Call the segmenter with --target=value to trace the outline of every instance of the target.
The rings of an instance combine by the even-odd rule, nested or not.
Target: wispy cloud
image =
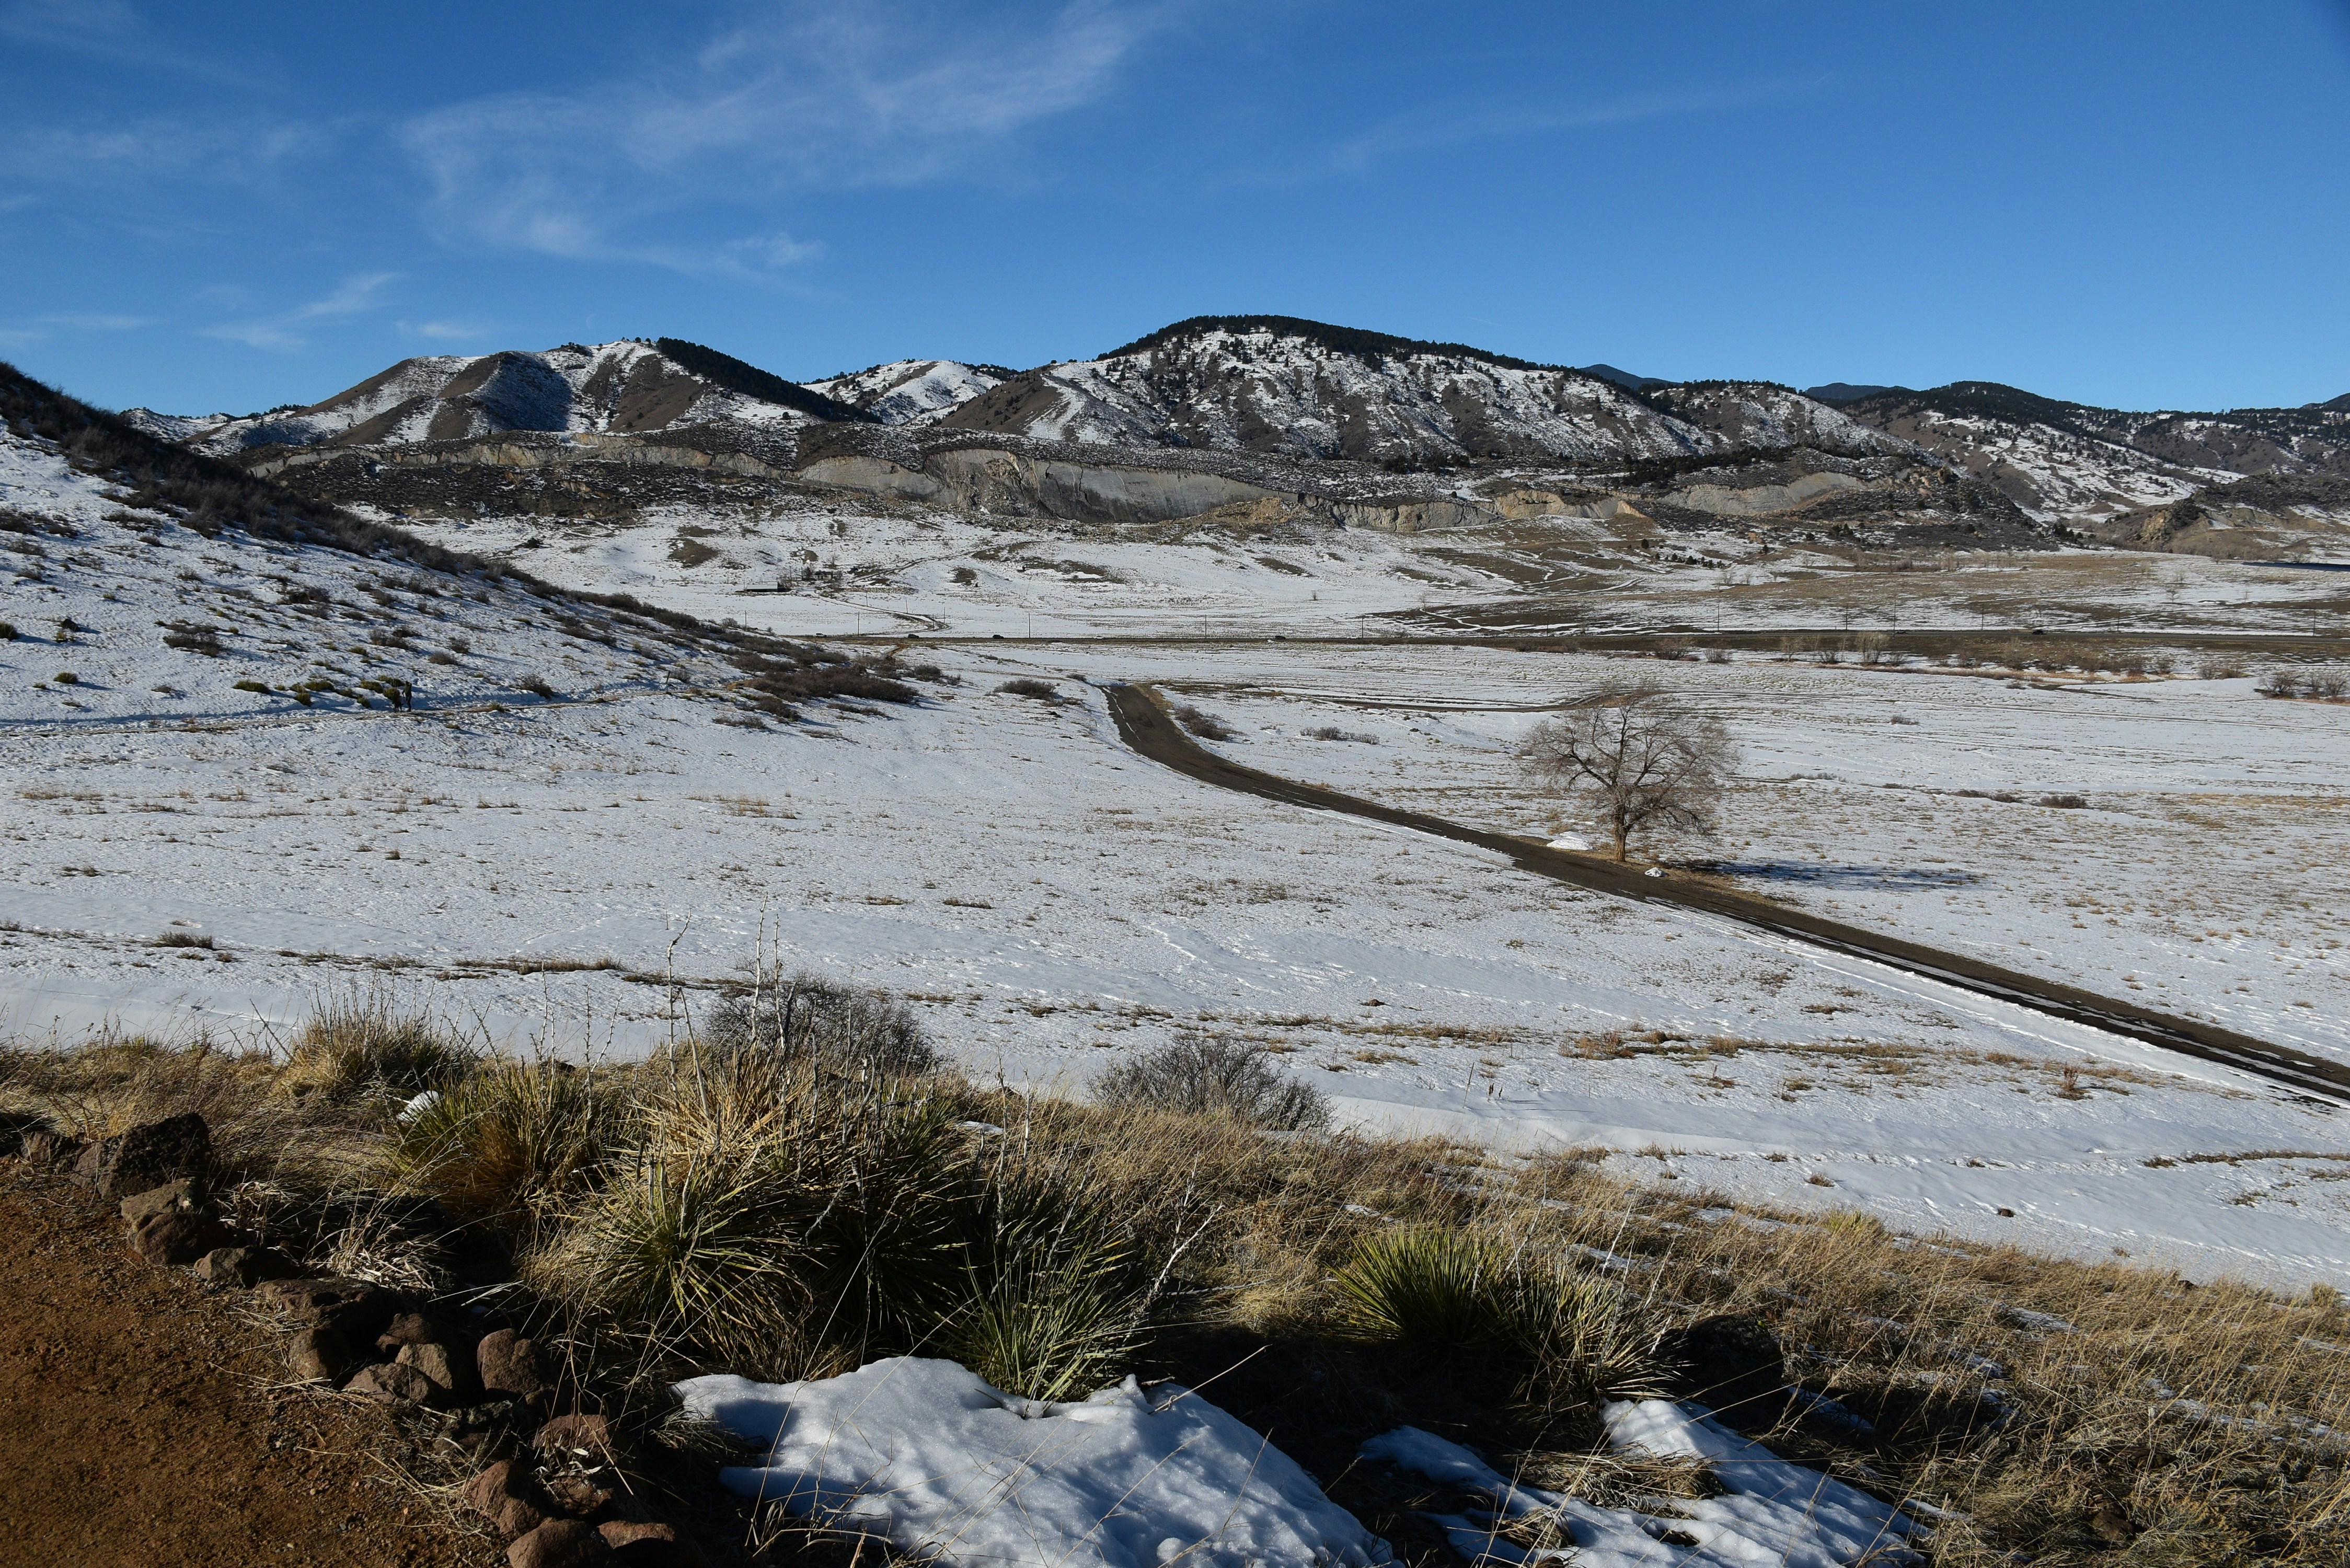
[[[397,324],[399,330],[407,335],[437,341],[458,342],[481,341],[500,329],[496,326],[449,320],[417,322],[402,320]]]
[[[1164,6],[1076,0],[1039,23],[979,22],[947,5],[797,4],[707,40],[692,58],[575,95],[508,94],[453,105],[410,121],[401,140],[429,177],[433,221],[451,238],[567,257],[629,257],[690,271],[774,273],[812,254],[806,244],[779,234],[691,251],[645,238],[651,220],[691,207],[759,206],[806,190],[919,182],[995,157],[1023,128],[1099,99],[1138,46],[1159,25]]]
[[[276,351],[296,351],[307,344],[301,328],[322,322],[359,315],[380,307],[376,295],[399,274],[380,273],[352,277],[328,296],[274,315],[198,329],[201,336],[243,343],[254,348]]]
[[[43,325],[63,327],[80,330],[114,332],[132,330],[155,324],[154,318],[118,315],[47,314],[37,318]]]
[[[0,348],[14,348],[26,347],[46,340],[50,334],[36,329],[0,329]]]
[[[1817,88],[1818,81],[1769,81],[1737,87],[1643,94],[1580,104],[1469,104],[1443,100],[1416,106],[1328,144],[1306,159],[1261,171],[1243,182],[1284,185],[1334,176],[1364,174],[1393,157],[1478,140],[1530,138],[1646,120],[1722,111],[1783,99]]]
[[[225,60],[183,39],[163,42],[157,28],[125,0],[0,0],[0,36],[16,42],[224,84],[251,88],[259,81],[246,65]]]

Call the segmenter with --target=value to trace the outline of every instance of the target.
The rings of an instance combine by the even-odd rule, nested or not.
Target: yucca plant
[[[1150,1303],[1148,1282],[1139,1277],[1136,1249],[1107,1210],[1074,1189],[1055,1173],[998,1160],[981,1167],[961,1205],[952,1249],[961,1267],[961,1299],[951,1306],[941,1342],[949,1352],[998,1387],[1035,1399],[1064,1400],[1117,1380],[1140,1342]]]
[[[523,1277],[544,1294],[583,1309],[599,1324],[642,1341],[655,1356],[708,1360],[754,1375],[799,1376],[813,1300],[801,1194],[770,1164],[739,1148],[676,1158],[650,1158],[587,1196],[566,1214],[548,1244],[525,1260]]]
[[[1658,1389],[1657,1334],[1639,1320],[1618,1285],[1593,1274],[1569,1270],[1489,1231],[1425,1227],[1391,1231],[1366,1240],[1334,1278],[1342,1300],[1338,1325],[1354,1338],[1440,1355],[1461,1355],[1509,1366],[1523,1378],[1528,1394],[1541,1403],[1575,1407],[1603,1397],[1643,1397]]]
[[[399,1124],[386,1158],[401,1189],[438,1198],[454,1215],[490,1223],[514,1236],[527,1236],[547,1207],[586,1188],[620,1130],[619,1106],[594,1073],[555,1063],[509,1063],[475,1074],[437,1096]]]

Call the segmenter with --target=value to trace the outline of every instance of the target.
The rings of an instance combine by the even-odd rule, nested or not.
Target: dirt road
[[[1672,875],[1650,877],[1642,869],[1392,807],[1252,769],[1202,749],[1183,733],[1149,686],[1122,683],[1107,688],[1109,705],[1122,739],[1138,753],[1200,782],[1282,803],[1367,818],[1503,853],[1523,869],[1577,887],[1638,901],[1690,909],[1931,980],[2262,1077],[2297,1094],[2332,1103],[2350,1103],[2350,1067],[2299,1050],[2246,1036],[2210,1023],[2167,1015],[2127,1002]]]

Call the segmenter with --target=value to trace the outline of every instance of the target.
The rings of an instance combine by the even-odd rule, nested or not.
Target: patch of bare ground
[[[371,1410],[278,1387],[286,1379],[281,1346],[183,1272],[151,1267],[122,1245],[120,1219],[84,1192],[44,1180],[0,1184],[0,1428],[9,1447],[0,1482],[0,1559],[11,1563],[144,1568],[169,1563],[296,1563],[411,1568],[502,1563],[504,1552],[484,1537],[458,1533],[368,1454],[384,1440],[387,1417]]]

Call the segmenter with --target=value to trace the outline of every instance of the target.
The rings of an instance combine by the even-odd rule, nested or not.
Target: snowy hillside
[[[984,367],[941,359],[909,359],[876,366],[866,370],[808,383],[809,389],[847,405],[863,410],[888,425],[929,424],[1018,374],[1000,367]]]
[[[217,455],[271,443],[375,445],[468,438],[513,431],[639,432],[702,422],[785,429],[848,413],[826,399],[699,346],[664,338],[657,345],[627,340],[588,347],[570,345],[540,352],[504,351],[480,357],[435,356],[409,358],[331,398],[309,406],[235,418],[172,416],[135,408],[124,416],[136,429]]]
[[[940,421],[951,426],[1096,443],[1198,447],[1374,461],[1452,457],[1543,457],[1584,462],[1670,456],[1711,451],[1726,443],[1712,433],[1659,414],[1624,389],[1577,369],[1538,367],[1453,346],[1416,344],[1304,323],[1211,320],[1173,327],[1111,355],[1035,370],[965,404]]]
[[[1997,487],[2037,518],[2098,521],[2139,508],[2178,503],[2202,486],[2245,475],[2350,472],[2350,413],[2325,410],[2251,410],[2224,414],[2135,413],[2062,402],[1992,383],[1963,382],[1925,392],[1893,390],[1846,405],[1852,418],[1921,447]]]

